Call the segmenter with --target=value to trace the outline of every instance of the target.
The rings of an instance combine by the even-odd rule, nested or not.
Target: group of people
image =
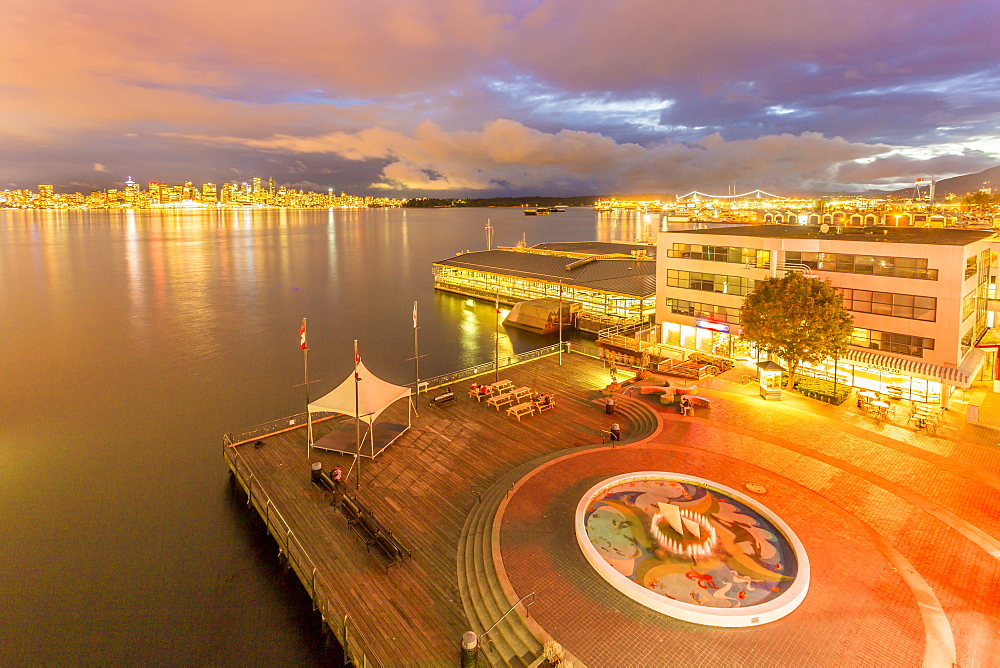
[[[491,389],[489,385],[480,385],[476,383],[473,383],[470,389],[477,394],[485,396],[491,394]]]
[[[541,406],[547,406],[551,404],[551,395],[547,393],[540,393],[535,399],[536,405]]]

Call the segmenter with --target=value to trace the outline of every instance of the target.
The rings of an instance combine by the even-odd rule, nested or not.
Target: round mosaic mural
[[[758,625],[779,619],[795,609],[807,593],[810,567],[804,549],[789,527],[761,504],[737,491],[700,478],[665,472],[641,472],[617,476],[599,483],[585,494],[576,511],[576,533],[579,545],[589,561],[609,583],[641,604],[681,620],[707,625],[729,627]]]

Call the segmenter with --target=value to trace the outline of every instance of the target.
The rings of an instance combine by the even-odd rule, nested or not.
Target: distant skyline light
[[[759,187],[791,194],[901,187],[932,173],[943,179],[1000,165],[1000,4],[993,0],[884,0],[717,2],[691,4],[660,0],[609,0],[598,4],[569,0],[437,0],[427,4],[392,0],[295,0],[253,11],[234,0],[134,4],[124,13],[118,5],[74,0],[7,0],[0,70],[0,188],[33,188],[51,182],[60,191],[123,187],[122,174],[142,180],[229,182],[268,172],[285,187],[402,196],[560,195],[745,190]]]

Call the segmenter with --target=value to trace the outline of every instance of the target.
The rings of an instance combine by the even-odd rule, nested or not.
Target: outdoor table
[[[509,393],[505,393],[492,397],[488,400],[488,404],[496,407],[497,411],[499,412],[501,406],[508,403],[512,403],[514,399],[513,394]]]
[[[527,387],[520,387],[511,391],[515,398],[515,399],[520,400],[527,396],[531,394],[531,388]]]
[[[869,391],[863,391],[859,392],[859,396],[863,398],[866,403],[871,400],[877,399],[878,395],[873,392]]]
[[[873,400],[872,405],[880,409],[881,410],[885,410],[889,408],[889,404],[885,402],[881,401],[874,401]]]
[[[507,415],[516,417],[520,422],[520,417],[526,414],[533,415],[536,409],[533,403],[529,402],[518,404],[507,409]]]
[[[490,389],[495,393],[503,393],[513,387],[513,382],[509,380],[503,380],[490,385]]]

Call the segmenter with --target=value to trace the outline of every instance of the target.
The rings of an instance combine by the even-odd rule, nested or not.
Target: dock
[[[353,456],[314,449],[307,459],[305,418],[288,418],[224,439],[223,451],[233,477],[247,495],[247,504],[260,514],[288,567],[294,570],[325,623],[354,666],[458,666],[462,634],[471,630],[481,635],[503,617],[500,628],[490,632],[489,646],[481,651],[480,665],[530,665],[541,653],[541,639],[529,632],[519,617],[531,603],[530,592],[504,591],[494,572],[488,542],[493,511],[505,496],[504,481],[539,459],[572,449],[602,447],[611,423],[620,423],[625,441],[650,427],[640,404],[617,396],[617,414],[607,415],[602,391],[610,378],[601,361],[583,354],[550,355],[499,370],[499,378],[555,396],[556,408],[515,419],[467,395],[471,382],[492,383],[495,371],[451,384],[456,400],[432,406],[431,398],[445,387],[419,394],[411,428],[374,459],[362,459],[360,478],[352,468]],[[334,505],[342,492],[360,500],[413,556],[389,568],[379,561]],[[311,462],[320,462],[327,473],[339,465],[345,473],[344,490],[334,494],[311,482]],[[336,427],[343,415],[313,424],[315,440]],[[406,404],[400,400],[381,419],[405,421]],[[521,600],[516,613],[504,616]]]

